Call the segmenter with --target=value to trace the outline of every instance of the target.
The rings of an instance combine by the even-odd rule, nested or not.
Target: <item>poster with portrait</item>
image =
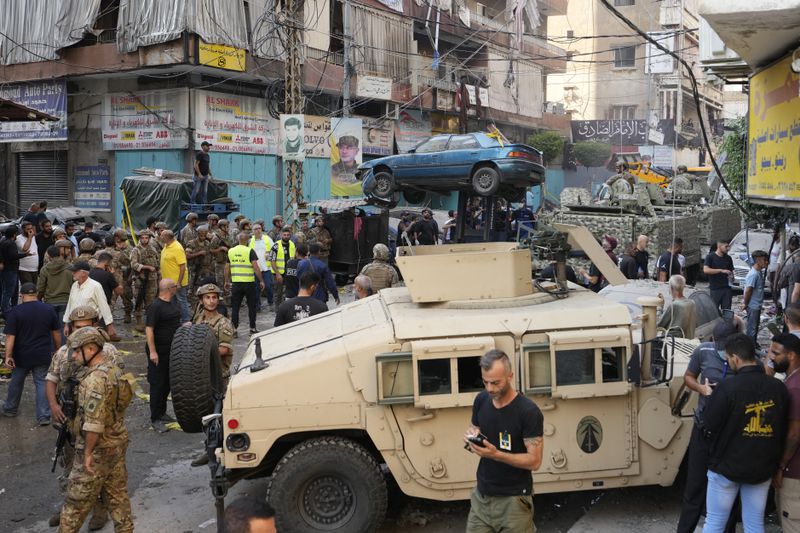
[[[356,178],[356,171],[362,160],[362,120],[358,118],[331,118],[331,132],[329,138],[329,143],[331,147],[331,195],[337,197],[343,196],[356,197],[362,196],[361,182]]]
[[[306,155],[304,143],[304,114],[280,114],[281,134],[281,155],[285,161],[304,161]]]

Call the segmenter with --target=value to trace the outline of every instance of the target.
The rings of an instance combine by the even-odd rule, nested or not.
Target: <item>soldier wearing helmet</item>
[[[159,254],[152,245],[153,234],[150,230],[146,229],[139,232],[139,241],[130,254],[130,263],[133,280],[133,292],[135,299],[135,307],[136,331],[144,332],[143,314],[154,300],[157,294],[158,279],[160,263],[160,258]]]
[[[65,344],[58,349],[52,358],[46,377],[45,389],[53,420],[57,423],[63,423],[65,419],[64,414],[57,400],[63,392],[66,381],[71,377],[80,380],[85,376],[87,369],[74,363],[69,356],[69,347]],[[73,308],[69,316],[70,331],[74,332],[87,327],[99,327],[99,316],[97,310],[87,304]],[[59,487],[63,497],[67,487],[67,481],[72,469],[75,448],[69,444],[70,438],[65,446],[61,465],[64,470],[59,476]],[[108,520],[108,512],[105,504],[108,500],[107,496],[97,498],[89,525],[90,530],[100,529]],[[103,349],[107,359],[123,369],[123,362],[117,349],[105,339]],[[60,519],[60,510],[50,517],[49,524],[53,527],[58,526]]]
[[[162,222],[157,222],[155,225],[155,231],[150,243],[151,245],[156,251],[160,257],[161,252],[163,248],[163,244],[160,237],[162,232],[167,228],[166,223]]]
[[[94,255],[96,246],[96,242],[92,239],[88,237],[85,237],[79,241],[79,254],[75,261],[76,262],[80,262],[82,261],[88,263],[93,269],[96,265],[96,260],[94,259]]]
[[[319,244],[320,248],[319,258],[326,264],[328,264],[330,254],[333,241],[331,234],[325,225],[325,216],[321,214],[315,218],[314,225],[310,232],[309,244],[314,243]]]
[[[185,216],[186,225],[181,230],[179,234],[179,240],[183,246],[197,237],[196,230],[199,218],[197,214],[192,211]]]
[[[223,291],[215,284],[206,284],[197,289],[196,294],[202,305],[202,311],[194,319],[194,324],[207,324],[215,334],[218,342],[218,351],[222,366],[222,372],[225,388],[230,375],[230,368],[233,356],[232,343],[235,330],[231,321],[220,313],[218,309],[219,301]]]
[[[281,231],[284,225],[284,218],[280,215],[273,216],[271,220],[272,226],[266,233],[274,243],[275,242],[280,239]]]
[[[202,225],[197,227],[197,237],[186,244],[185,250],[191,279],[195,288],[199,286],[199,280],[215,274],[215,263],[213,250],[218,249],[219,245],[218,241],[215,236],[210,234],[206,225]]]
[[[133,524],[130,503],[127,492],[127,472],[125,462],[128,436],[124,421],[125,411],[133,395],[129,375],[123,376],[122,370],[110,360],[104,352],[105,336],[98,328],[86,327],[72,333],[68,342],[75,363],[84,367],[87,371],[79,383],[76,402],[76,415],[70,426],[70,431],[75,438],[75,450],[74,465],[68,479],[65,502],[60,515],[60,531],[78,531],[105,488],[111,517],[114,521],[115,532],[133,532]]]
[[[231,238],[229,231],[230,222],[226,219],[220,219],[217,225],[212,229],[209,224],[209,231],[211,235],[216,238],[217,246],[211,250],[214,257],[214,277],[216,281],[220,286],[224,286],[224,267],[227,260],[227,251],[236,244]],[[223,296],[226,303],[230,306],[230,293],[227,288],[223,288]]]
[[[129,243],[127,232],[122,229],[117,229],[114,233],[114,248],[117,253],[116,260],[114,267],[114,275],[118,283],[123,289],[122,297],[124,305],[124,323],[130,323],[133,310],[133,294],[130,256],[132,249]]]
[[[371,286],[374,293],[382,289],[391,287],[399,282],[399,278],[396,270],[388,262],[390,257],[388,248],[385,244],[379,243],[373,247],[373,261],[362,268],[360,274],[369,277],[371,281]]]

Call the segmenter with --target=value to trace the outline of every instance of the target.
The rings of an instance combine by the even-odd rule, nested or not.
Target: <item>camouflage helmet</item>
[[[57,241],[53,244],[57,247],[70,248],[74,247],[73,246],[72,242],[66,239],[62,239]]]
[[[223,293],[216,284],[210,283],[202,286],[198,288],[196,292],[196,296],[201,297],[206,294],[215,293],[219,296]]]
[[[220,219],[219,215],[212,213],[207,216],[207,220],[211,221],[214,220],[218,220]]]
[[[198,219],[198,215],[197,214],[193,212],[189,212],[185,217],[185,219],[187,222],[191,220],[196,220]]]
[[[158,230],[163,230],[167,228],[167,226],[165,222],[160,221],[155,224],[155,229]]]
[[[92,327],[84,327],[69,336],[69,347],[74,348],[84,347],[87,344],[93,343],[102,348],[106,341],[107,340],[104,334],[98,328]]]
[[[373,255],[374,259],[384,261],[389,261],[389,249],[385,244],[379,243],[373,247]]]
[[[203,232],[207,233],[209,230],[209,229],[208,225],[204,224],[202,224],[196,228],[196,230],[198,233]]]
[[[69,317],[69,321],[73,322],[79,320],[96,320],[99,318],[99,314],[97,310],[93,307],[88,305],[80,305],[71,310]]]
[[[238,223],[238,229],[243,230],[245,225],[249,225],[253,226],[250,220],[246,218],[242,218]]]
[[[139,232],[139,238],[141,238],[143,236],[147,236],[152,238],[154,236],[152,232],[148,229],[144,229]]]
[[[79,247],[80,252],[90,252],[94,251],[96,244],[94,240],[88,237],[86,237],[80,240]]]
[[[224,226],[229,226],[230,222],[230,221],[224,218],[219,220],[219,226],[223,227]]]
[[[114,231],[114,237],[119,239],[122,241],[127,241],[128,239],[127,233],[123,228],[122,230],[121,228]]]

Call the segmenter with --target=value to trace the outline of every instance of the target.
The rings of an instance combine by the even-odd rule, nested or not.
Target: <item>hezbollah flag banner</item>
[[[336,197],[359,197],[363,195],[361,183],[356,177],[356,171],[362,160],[362,120],[358,118],[331,118],[331,131],[329,137],[329,142],[331,149],[331,196]]]

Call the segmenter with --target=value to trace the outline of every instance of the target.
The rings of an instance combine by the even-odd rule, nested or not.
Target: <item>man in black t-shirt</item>
[[[304,273],[300,279],[300,289],[297,297],[286,300],[277,308],[274,326],[276,327],[296,321],[328,311],[327,304],[312,296],[321,280],[320,276],[312,270]]]
[[[150,386],[150,403],[151,423],[154,429],[160,433],[168,431],[164,422],[175,422],[172,418],[166,415],[167,398],[170,392],[169,369],[169,364],[172,340],[175,333],[181,324],[181,307],[176,298],[177,288],[176,281],[169,279],[163,279],[159,284],[159,295],[147,309],[145,328],[146,338],[146,352],[148,356],[148,366],[147,379]]]
[[[511,531],[522,533],[534,533],[531,472],[540,469],[543,452],[543,415],[535,403],[514,389],[514,380],[511,361],[505,353],[499,350],[490,350],[480,360],[481,375],[486,390],[479,393],[474,402],[471,425],[464,437],[467,448],[481,457],[477,472],[477,486],[471,496],[471,507],[467,522],[466,533],[491,531]],[[475,437],[483,439],[478,443],[474,441]]]
[[[122,288],[118,284],[112,273],[108,271],[109,264],[113,258],[109,253],[104,252],[98,255],[97,266],[90,271],[89,277],[99,283],[102,287],[108,302],[110,306],[114,292],[122,294]]]
[[[438,225],[432,217],[432,213],[431,210],[426,208],[422,211],[423,218],[415,222],[408,231],[409,234],[416,234],[418,244],[423,245],[430,245],[437,244],[439,240],[439,230]]]
[[[659,257],[656,264],[656,270],[658,277],[658,281],[667,282],[672,275],[680,275],[682,271],[679,256],[681,255],[683,247],[683,240],[680,238],[675,238],[671,247]]]
[[[732,258],[728,254],[729,245],[728,241],[718,241],[716,244],[716,250],[708,254],[705,259],[703,272],[708,276],[710,296],[714,302],[721,311],[732,308],[732,290],[729,281],[734,269]]]
[[[201,144],[201,151],[197,152],[194,166],[193,185],[190,197],[191,204],[198,203],[203,204],[207,203],[207,194],[208,184],[212,177],[210,169],[210,157],[209,152],[212,144],[204,140]]]
[[[634,257],[637,267],[637,279],[648,279],[648,273],[649,253],[647,250],[649,239],[646,234],[638,235],[636,247],[634,253]]]
[[[299,244],[296,249],[296,257],[286,262],[286,270],[284,276],[284,295],[287,299],[297,297],[299,293],[299,279],[297,275],[297,271],[299,263],[308,256],[308,246],[305,244]]]

